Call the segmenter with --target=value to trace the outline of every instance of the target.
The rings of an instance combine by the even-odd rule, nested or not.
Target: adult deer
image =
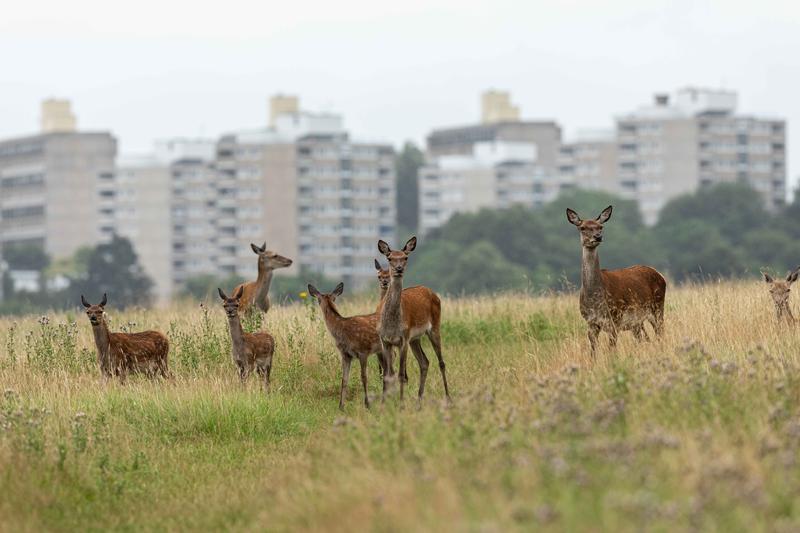
[[[273,275],[275,269],[290,267],[293,261],[274,252],[266,249],[266,242],[260,247],[251,243],[251,248],[254,253],[258,255],[258,275],[256,281],[247,282],[237,286],[234,292],[240,288],[244,289],[240,307],[240,312],[247,312],[254,306],[266,313],[270,307],[270,302],[268,294]]]
[[[388,268],[383,269],[380,263],[375,258],[374,263],[376,269],[380,293],[379,294],[379,300],[382,301],[387,293],[391,280],[391,276],[390,272]]]
[[[98,360],[101,372],[106,377],[117,376],[123,383],[129,373],[143,373],[152,379],[158,372],[165,378],[171,378],[168,366],[169,341],[162,333],[155,331],[147,331],[136,333],[111,333],[105,319],[105,307],[107,303],[107,296],[104,292],[102,300],[99,304],[91,305],[81,294],[81,301],[91,324],[98,354]]]
[[[777,317],[779,322],[784,321],[790,324],[795,323],[795,319],[789,306],[789,301],[791,286],[797,280],[800,273],[800,266],[793,271],[788,273],[785,280],[777,280],[767,273],[763,273],[764,280],[770,286],[769,290],[775,306]]]
[[[362,315],[343,317],[339,312],[335,304],[336,298],[342,294],[344,289],[343,283],[339,283],[333,292],[325,294],[319,292],[317,288],[309,283],[307,292],[316,299],[321,309],[324,320],[328,330],[333,338],[340,353],[342,364],[342,378],[340,392],[339,408],[343,410],[351,363],[354,358],[359,359],[365,406],[370,408],[367,384],[367,366],[369,355],[376,354],[382,365],[381,343],[377,332],[378,320],[378,314]]]
[[[608,206],[595,220],[582,220],[574,210],[566,209],[567,220],[577,227],[580,233],[582,246],[580,310],[589,327],[588,335],[593,356],[595,354],[598,335],[602,330],[608,334],[612,347],[616,344],[618,332],[630,330],[639,341],[646,335],[644,324],[649,321],[652,325],[656,334],[661,336],[663,329],[666,281],[659,272],[648,266],[638,265],[616,270],[601,270],[597,249],[603,239],[603,227],[612,215],[612,206]]]
[[[410,345],[420,368],[419,401],[423,397],[429,361],[421,346],[420,338],[424,334],[428,337],[437,356],[441,373],[446,397],[450,398],[446,375],[446,366],[442,355],[440,330],[441,312],[441,303],[439,298],[431,289],[422,286],[412,287],[403,291],[403,278],[409,255],[416,247],[417,238],[412,236],[401,250],[392,250],[383,239],[378,242],[379,251],[388,259],[391,278],[387,291],[380,303],[377,311],[379,316],[378,331],[382,347],[384,375],[384,392],[388,381],[393,379],[393,357],[395,348],[399,350],[399,361],[400,398],[403,398],[404,386],[408,379],[406,369],[407,352]]]
[[[251,373],[255,369],[264,380],[263,385],[266,391],[270,391],[270,377],[275,346],[274,338],[267,332],[245,333],[242,327],[239,314],[244,289],[239,285],[235,290],[232,297],[228,297],[220,287],[218,293],[223,302],[223,307],[228,318],[230,334],[232,342],[232,357],[239,370],[239,375],[243,386]]]

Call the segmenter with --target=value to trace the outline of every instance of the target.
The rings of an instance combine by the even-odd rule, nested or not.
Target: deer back
[[[251,363],[256,359],[267,358],[271,358],[274,352],[275,346],[275,342],[274,338],[271,334],[264,332],[260,332],[256,333],[244,333],[244,343],[247,349],[247,355],[252,358]]]
[[[123,364],[130,369],[135,369],[153,363],[167,360],[169,348],[169,341],[162,333],[155,331],[146,331],[137,333],[110,333],[109,336],[111,356],[115,365]]]
[[[640,265],[616,270],[601,270],[601,278],[604,286],[607,305],[612,316],[619,316],[624,312],[632,309],[653,310],[663,306],[666,289],[666,281],[660,273],[651,267]]]

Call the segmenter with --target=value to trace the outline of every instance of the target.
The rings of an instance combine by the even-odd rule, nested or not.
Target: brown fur
[[[269,393],[270,387],[270,377],[275,346],[275,340],[269,333],[261,332],[251,334],[243,331],[239,315],[239,309],[243,290],[240,285],[235,291],[232,298],[228,298],[222,290],[218,289],[229,323],[229,327],[232,343],[232,357],[239,370],[241,384],[245,384],[251,372],[255,369],[262,377],[265,390]]]
[[[440,327],[441,317],[441,303],[439,297],[430,288],[418,286],[403,290],[402,281],[409,254],[416,248],[416,237],[412,237],[401,250],[392,251],[386,242],[380,240],[377,247],[388,258],[391,281],[388,289],[379,304],[377,312],[379,319],[378,331],[381,341],[386,373],[383,379],[391,378],[393,374],[392,361],[394,348],[398,348],[400,362],[399,375],[401,400],[408,380],[406,367],[407,351],[410,346],[420,368],[419,401],[423,397],[429,361],[421,346],[420,338],[424,334],[430,340],[438,360],[446,397],[450,398],[446,375],[446,366],[442,355]]]
[[[612,210],[609,205],[596,220],[582,220],[572,209],[567,209],[567,220],[579,228],[583,250],[581,275],[580,310],[589,327],[589,337],[592,353],[595,354],[597,338],[601,331],[605,331],[609,336],[611,345],[615,345],[618,333],[627,330],[631,330],[637,339],[642,340],[646,335],[644,326],[646,322],[650,322],[658,336],[662,335],[663,328],[666,281],[660,273],[651,267],[639,265],[617,270],[600,270],[597,248],[602,241],[603,224],[610,219]]]
[[[169,341],[162,333],[155,331],[148,331],[136,333],[111,333],[105,320],[105,306],[108,299],[104,293],[102,303],[95,305],[89,304],[82,295],[81,300],[92,325],[98,356],[98,360],[101,372],[106,377],[116,376],[123,382],[130,373],[142,373],[151,378],[159,373],[165,378],[171,378],[168,366]]]
[[[369,355],[376,354],[381,362],[381,343],[377,332],[378,322],[378,314],[374,314],[343,317],[335,306],[335,299],[342,294],[344,286],[341,282],[332,293],[325,294],[321,293],[312,285],[308,285],[308,291],[310,295],[316,298],[320,307],[327,327],[336,344],[341,356],[342,364],[342,378],[340,392],[339,408],[344,410],[344,403],[350,368],[353,358],[359,359],[365,406],[369,408],[369,401],[367,383],[367,367]]]
[[[284,268],[292,265],[292,260],[279,255],[272,251],[266,249],[266,242],[260,247],[251,243],[251,248],[258,256],[258,278],[254,281],[248,282],[241,284],[234,289],[234,293],[241,287],[243,291],[241,301],[240,312],[245,313],[249,312],[254,306],[266,314],[270,307],[270,302],[268,294],[274,270],[280,268]]]
[[[765,280],[770,286],[769,290],[775,307],[778,321],[790,324],[797,323],[790,309],[789,301],[791,286],[797,280],[800,273],[800,267],[794,271],[788,273],[785,280],[778,280],[774,279],[767,273],[763,274]]]

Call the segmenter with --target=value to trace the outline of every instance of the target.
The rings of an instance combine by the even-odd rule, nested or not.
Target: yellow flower
[[[305,291],[303,291],[299,293],[299,297],[302,299],[306,299],[308,297],[308,293]]]

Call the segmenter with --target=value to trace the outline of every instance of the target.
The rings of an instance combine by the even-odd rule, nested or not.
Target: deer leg
[[[600,331],[600,327],[595,325],[589,325],[588,333],[588,337],[590,342],[591,352],[592,357],[596,356],[597,342]]]
[[[406,367],[407,359],[407,355],[409,344],[407,340],[403,339],[400,349],[399,362],[400,399],[402,400],[404,396],[404,387],[408,380],[407,372]]]
[[[264,359],[262,360],[257,360],[256,363],[257,367],[257,371],[259,375],[264,380],[262,385],[267,393],[269,393],[270,387],[269,376],[271,368],[271,359]]]
[[[450,398],[446,375],[446,365],[442,354],[440,333],[438,329],[433,329],[427,332],[427,336],[432,345],[437,357],[442,378],[446,397],[448,400]]]
[[[265,372],[265,383],[267,391],[268,393],[270,390],[270,384],[272,364],[272,356],[270,356],[267,361]]]
[[[651,323],[654,329],[655,333],[657,337],[661,337],[663,333],[664,325],[664,314],[663,301],[660,306],[655,309],[653,313],[653,318],[651,319]]]
[[[381,358],[381,366],[384,372],[383,375],[383,382],[382,401],[385,400],[389,387],[390,388],[393,377],[393,364],[392,360],[393,354],[393,347],[389,345],[381,338],[381,345],[382,349]]]
[[[363,385],[364,399],[365,407],[368,408],[370,407],[368,394],[367,377],[368,359],[368,355],[359,358],[361,375],[362,387]]]
[[[419,402],[421,403],[424,392],[427,374],[429,366],[429,361],[422,348],[420,339],[416,339],[410,342],[410,346],[417,360],[420,371],[420,379],[418,397]]]
[[[342,353],[342,378],[340,392],[340,396],[339,409],[344,411],[344,404],[347,386],[348,385],[350,368],[352,360],[352,357],[348,354]]]
[[[240,363],[237,363],[239,367],[239,375],[242,386],[245,386],[247,380],[249,376],[251,370],[246,363]]]

